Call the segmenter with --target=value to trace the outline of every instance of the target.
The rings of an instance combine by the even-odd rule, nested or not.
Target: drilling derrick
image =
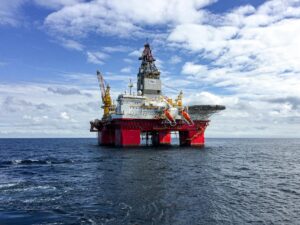
[[[137,77],[137,91],[142,95],[150,97],[159,97],[161,94],[161,88],[160,73],[156,66],[155,65],[155,60],[153,56],[151,51],[150,46],[147,42],[144,46],[144,50],[141,57],[138,59],[142,61],[139,70]]]
[[[117,99],[117,105],[112,104],[109,85],[105,85],[103,77],[101,73],[97,71],[103,106],[103,116],[101,120],[96,119],[90,122],[91,126],[91,132],[97,132],[98,136],[98,143],[101,145],[126,146],[136,146],[140,145],[142,135],[146,136],[147,143],[150,136],[152,145],[160,145],[171,144],[171,132],[177,132],[179,135],[179,144],[182,146],[203,146],[205,142],[204,134],[205,130],[209,123],[210,116],[217,112],[225,109],[225,106],[215,105],[200,105],[184,106],[183,101],[183,93],[181,90],[175,101],[171,98],[162,95],[162,84],[160,78],[160,73],[155,64],[155,58],[153,57],[149,43],[145,43],[143,52],[139,58],[141,61],[137,76],[137,95],[131,92],[133,85],[131,81],[128,87],[130,88],[129,94],[120,94]]]

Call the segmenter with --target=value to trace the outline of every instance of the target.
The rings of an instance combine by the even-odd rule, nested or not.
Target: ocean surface
[[[147,147],[124,149],[101,147],[97,146],[96,139],[0,139],[0,225],[13,224],[131,224],[266,224],[300,224],[300,139],[207,139],[206,147],[201,149],[194,148],[166,147],[159,148]]]

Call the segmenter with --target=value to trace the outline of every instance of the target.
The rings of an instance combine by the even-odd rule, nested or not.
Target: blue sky
[[[89,120],[101,117],[99,88],[95,74],[96,69],[101,70],[112,88],[113,97],[126,90],[130,77],[135,81],[139,63],[137,59],[146,40],[150,42],[165,84],[164,94],[174,96],[183,89],[185,104],[224,104],[228,109],[212,118],[211,125],[207,131],[207,137],[299,137],[300,123],[300,63],[300,1],[296,0],[238,0],[234,1],[216,0],[195,0],[145,1],[131,0],[125,1],[109,0],[1,0],[0,7],[0,137],[92,137],[89,133]]]

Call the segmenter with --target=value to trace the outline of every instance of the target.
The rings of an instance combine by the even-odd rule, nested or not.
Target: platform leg
[[[160,131],[159,134],[159,144],[162,145],[170,145],[171,143],[171,132],[169,131]]]
[[[154,146],[158,146],[159,144],[159,137],[158,132],[152,132],[151,136],[152,140],[152,145]]]
[[[98,131],[98,144],[101,145],[113,145],[116,143],[114,142],[115,136],[115,131],[113,129],[109,129],[105,128],[101,131]]]
[[[169,131],[160,131],[156,132],[153,132],[152,135],[152,145],[156,146],[161,145],[170,145],[171,143],[171,132]]]
[[[97,134],[98,145],[102,145],[102,132],[100,131],[98,131]]]
[[[149,135],[147,131],[146,133],[146,146],[148,146],[149,142]]]
[[[116,146],[136,146],[140,145],[140,130],[126,129],[116,129],[115,134],[115,142]]]
[[[181,131],[179,132],[180,146],[198,146],[203,147],[205,143],[205,141],[204,132],[197,130],[193,130],[189,131]]]

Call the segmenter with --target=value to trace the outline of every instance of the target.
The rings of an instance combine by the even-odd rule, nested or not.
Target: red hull
[[[106,122],[104,121],[100,121],[96,124],[92,124],[92,129],[90,130],[98,132],[98,141],[100,145],[125,146],[136,146],[140,145],[141,138],[140,137],[141,133],[145,133],[147,137],[149,133],[152,137],[152,145],[165,145],[171,144],[171,131],[179,131],[179,142],[181,146],[204,146],[205,142],[204,134],[209,121],[194,121],[193,120],[194,124],[190,125],[181,120],[177,120],[175,126],[171,126],[166,120],[156,119],[151,120],[145,119],[116,119]]]

